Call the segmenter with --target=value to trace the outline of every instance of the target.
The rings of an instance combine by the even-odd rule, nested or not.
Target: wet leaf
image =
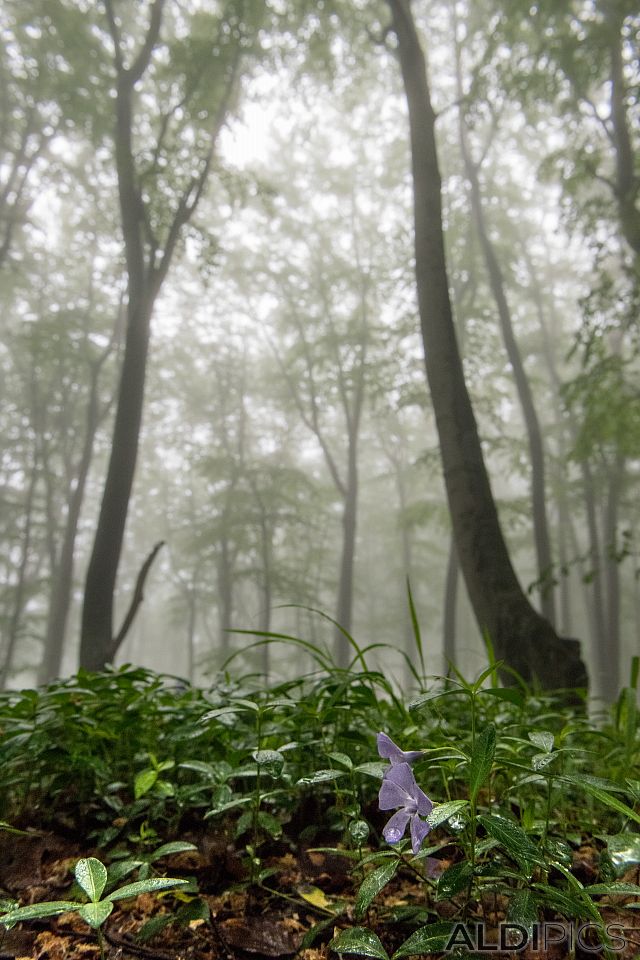
[[[107,871],[104,865],[97,858],[89,857],[91,858],[82,859],[77,862],[74,872],[77,883],[93,903],[95,903],[100,900],[107,881]]]
[[[338,936],[333,939],[329,945],[330,949],[340,954],[356,954],[376,958],[376,960],[389,960],[388,954],[377,935],[369,929],[361,927],[354,927],[341,932]]]
[[[360,919],[367,909],[372,901],[394,876],[397,871],[399,864],[399,860],[392,860],[377,869],[368,875],[362,883],[358,892],[355,903],[355,915],[356,919]]]

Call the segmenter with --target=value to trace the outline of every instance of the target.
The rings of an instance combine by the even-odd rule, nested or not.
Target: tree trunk
[[[113,604],[117,573],[136,466],[143,407],[145,379],[153,301],[139,290],[135,278],[130,277],[129,290],[128,323],[122,371],[118,391],[118,401],[109,464],[93,549],[87,572],[82,617],[82,630],[80,650],[80,666],[87,670],[101,670],[106,664],[114,633]]]
[[[92,370],[84,442],[75,480],[75,486],[69,496],[63,542],[53,580],[43,655],[38,674],[38,684],[46,684],[59,675],[60,671],[73,584],[74,554],[81,508],[92,458],[96,432],[100,417],[98,406],[98,377],[101,364],[96,364]]]
[[[113,608],[116,579],[136,465],[143,408],[145,378],[153,307],[169,269],[182,229],[192,216],[206,184],[216,142],[228,111],[240,61],[241,48],[238,44],[213,122],[206,155],[194,158],[199,168],[179,197],[163,239],[154,233],[136,162],[134,142],[134,107],[136,86],[148,70],[160,35],[165,0],[152,0],[148,27],[143,41],[129,66],[124,63],[130,53],[129,44],[122,36],[112,0],[103,0],[114,52],[116,96],[115,154],[119,202],[127,275],[127,330],[110,459],[95,539],[87,573],[82,619],[80,666],[90,670],[101,670],[109,660],[113,643]],[[160,120],[169,123],[171,111]]]
[[[347,476],[342,519],[343,533],[339,583],[335,619],[343,630],[350,634],[352,625],[354,569],[357,521],[358,474],[357,467],[357,436],[349,436]],[[343,668],[349,663],[351,648],[343,632],[337,627],[334,632],[334,655],[337,666]]]
[[[33,523],[33,509],[36,485],[38,478],[38,457],[36,452],[30,476],[25,505],[25,526],[21,546],[21,556],[18,568],[18,577],[15,590],[13,608],[3,649],[4,660],[0,669],[0,690],[5,689],[8,680],[19,635],[21,617],[23,613],[27,580],[27,574],[30,557],[31,535]]]
[[[188,590],[187,599],[188,608],[187,627],[187,679],[191,685],[195,682],[195,644],[197,613],[197,595],[195,578]]]
[[[229,653],[229,633],[231,626],[233,603],[233,574],[230,556],[231,552],[227,535],[223,534],[220,539],[219,547],[220,551],[218,559],[218,598],[219,646],[222,662],[227,660]]]
[[[603,4],[605,21],[610,33],[610,112],[613,134],[615,173],[615,185],[614,190],[622,234],[635,255],[636,274],[640,279],[640,210],[637,205],[639,195],[636,160],[630,130],[627,104],[631,91],[628,87],[625,75],[622,29],[626,15],[623,4],[617,10],[615,3]]]
[[[418,300],[427,374],[436,419],[446,487],[459,560],[479,628],[490,635],[497,656],[527,680],[536,679],[545,688],[586,686],[587,678],[577,640],[560,640],[551,625],[533,609],[516,578],[500,527],[458,349],[449,296],[442,221],[441,188],[435,137],[435,117],[430,99],[424,58],[408,0],[388,0],[392,14],[409,113],[414,194],[415,248]]]
[[[597,651],[605,643],[605,607],[602,571],[602,559],[598,526],[595,485],[589,459],[583,458],[580,462],[583,495],[589,547],[590,569],[586,572],[581,562],[582,584],[587,595],[588,622],[593,650]],[[562,400],[562,382],[557,369],[554,349],[550,338],[541,289],[536,272],[524,244],[522,250],[527,265],[535,307],[542,337],[543,354],[555,393],[556,403],[560,410]],[[559,436],[565,423],[568,427],[570,445],[575,446],[580,430],[570,409],[565,422],[559,415],[556,420]],[[571,531],[575,557],[579,556],[580,550],[571,522],[571,515],[568,509],[565,513]]]
[[[443,640],[444,674],[448,673],[451,664],[456,665],[456,629],[459,568],[454,535],[450,539],[445,587],[445,596],[443,626]]]
[[[615,463],[610,469],[604,520],[604,542],[605,548],[603,557],[607,588],[606,633],[597,651],[597,657],[600,669],[600,685],[602,695],[608,703],[614,702],[620,691],[620,596],[618,524],[619,503],[624,473],[624,456],[618,453]]]

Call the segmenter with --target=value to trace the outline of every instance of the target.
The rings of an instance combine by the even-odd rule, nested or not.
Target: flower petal
[[[416,785],[416,790],[413,795],[417,805],[417,811],[422,816],[426,816],[433,810],[433,804],[426,794],[422,791],[420,787]]]
[[[402,838],[406,829],[407,824],[412,816],[404,810],[400,810],[390,818],[383,830],[384,839],[390,844],[399,842]]]
[[[429,824],[421,820],[418,815],[413,815],[411,818],[411,833],[412,849],[415,856],[419,852],[420,848],[431,828]]]
[[[412,804],[412,800],[405,790],[391,780],[384,778],[380,788],[378,801],[379,809],[384,811],[404,807],[408,804]]]
[[[377,736],[377,747],[379,755],[384,759],[388,759],[392,765],[404,762],[410,763],[418,759],[423,755],[422,751],[403,751],[395,744],[387,734],[380,732]]]
[[[417,794],[422,792],[418,786],[411,768],[407,762],[394,764],[385,774],[384,781],[390,782],[396,785],[405,792],[406,796],[411,798],[412,802],[417,803]]]

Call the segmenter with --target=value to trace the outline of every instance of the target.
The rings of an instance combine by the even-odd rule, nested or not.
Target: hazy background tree
[[[196,1],[188,9],[172,0],[82,8],[65,0],[49,4],[5,0],[2,185],[16,210],[0,281],[3,328],[0,362],[4,391],[0,469],[0,672],[10,685],[48,678],[76,666],[82,595],[109,460],[125,476],[124,463],[112,447],[115,394],[126,342],[129,265],[147,263],[138,291],[149,310],[137,331],[154,338],[145,363],[145,401],[136,467],[116,580],[102,593],[116,604],[102,651],[110,656],[143,560],[163,540],[146,583],[146,598],[118,656],[197,679],[235,654],[237,667],[271,676],[307,670],[237,630],[288,632],[333,647],[332,624],[312,609],[335,615],[360,643],[387,643],[370,657],[389,674],[412,684],[405,654],[417,664],[405,582],[409,575],[430,671],[441,671],[445,655],[467,673],[481,668],[487,657],[458,570],[420,341],[414,265],[409,141],[404,94],[388,4],[227,4],[216,12]],[[633,218],[631,186],[625,196],[625,230],[619,194],[629,149],[635,158],[634,11],[621,5],[615,31],[604,7],[582,8],[573,23],[566,5],[440,2],[422,10],[414,4],[419,40],[429,51],[442,179],[442,207],[449,285],[466,382],[511,564],[534,606],[554,589],[559,630],[583,638],[597,689],[612,698],[637,643],[640,606],[638,587],[636,257],[625,231]],[[551,563],[537,560],[530,492],[532,465],[513,372],[502,338],[487,249],[491,249],[544,442]],[[118,171],[113,139],[118,69],[122,104],[133,110],[128,166],[138,198],[123,211],[138,231],[126,259],[118,208]],[[231,97],[211,156],[208,189],[198,188],[225,90]],[[150,59],[136,86],[127,72],[140,54]],[[459,76],[453,54],[452,8],[459,23]],[[622,108],[613,117],[614,83],[623,86]],[[128,48],[115,64],[114,32]],[[238,55],[237,82],[227,85]]]

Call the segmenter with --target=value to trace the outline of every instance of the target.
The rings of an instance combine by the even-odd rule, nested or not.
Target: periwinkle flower
[[[384,775],[379,794],[379,808],[383,811],[397,809],[396,813],[390,818],[383,830],[383,835],[386,841],[391,844],[399,842],[404,835],[407,826],[409,823],[413,854],[417,854],[431,828],[430,824],[421,819],[431,812],[433,804],[417,784],[408,762],[397,760]]]
[[[401,763],[410,763],[422,757],[423,751],[403,751],[395,744],[387,734],[380,732],[377,736],[377,746],[378,752],[381,758],[389,760],[392,766]]]

